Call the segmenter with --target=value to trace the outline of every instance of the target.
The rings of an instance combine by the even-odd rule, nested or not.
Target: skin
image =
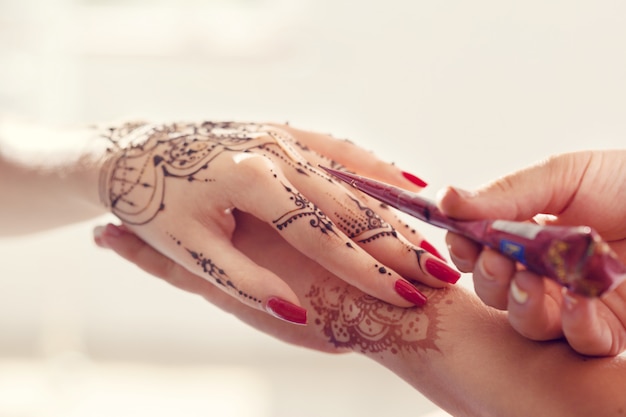
[[[587,225],[595,229],[610,246],[622,262],[626,262],[626,150],[608,150],[571,153],[555,156],[543,162],[506,176],[474,192],[470,192],[449,188],[440,195],[439,206],[448,216],[463,219],[498,218],[561,225]],[[588,355],[616,355],[626,350],[626,284],[621,284],[614,290],[599,298],[588,298],[566,291],[551,281],[525,270],[497,252],[484,248],[461,236],[450,233],[446,236],[452,260],[461,271],[472,272],[476,292],[486,304],[508,312],[508,320],[519,333],[533,340],[552,340],[564,337],[576,351]]]
[[[85,131],[86,150],[80,153],[48,154],[39,159],[32,152],[8,151],[8,147],[0,148],[0,176],[11,180],[0,182],[0,192],[6,202],[0,209],[0,230],[6,235],[32,232],[94,217],[111,211],[131,230],[160,252],[248,306],[294,321],[303,322],[306,314],[297,295],[283,279],[243,254],[232,243],[236,220],[232,213],[236,209],[252,214],[276,230],[290,245],[365,292],[398,306],[407,307],[423,303],[426,299],[411,283],[421,282],[434,287],[446,286],[437,273],[443,271],[458,279],[459,273],[422,247],[425,243],[419,233],[412,231],[410,240],[395,230],[405,226],[390,209],[336,182],[318,168],[318,164],[365,172],[383,180],[416,190],[421,188],[405,178],[398,168],[382,161],[350,142],[281,125],[227,122],[196,122],[162,123],[133,122]],[[277,299],[288,309],[296,312],[297,319],[280,314],[267,303]],[[440,267],[434,271],[428,269],[434,263]],[[403,283],[402,291],[397,290],[398,282]],[[46,208],[45,217],[40,212],[42,206]]]
[[[179,288],[197,293],[256,327],[285,341],[327,352],[358,352],[379,362],[454,415],[622,415],[626,409],[621,391],[624,381],[623,357],[593,358],[578,355],[562,338],[540,343],[521,336],[507,322],[509,314],[487,306],[464,290],[445,286],[423,271],[418,253],[423,239],[416,232],[403,237],[384,228],[365,229],[367,235],[351,234],[345,225],[371,223],[356,219],[375,218],[360,207],[375,207],[379,217],[392,225],[400,224],[386,207],[375,206],[327,178],[312,184],[293,165],[300,158],[276,142],[271,151],[243,150],[244,165],[234,164],[233,154],[224,164],[231,170],[216,170],[214,175],[163,176],[165,191],[156,211],[140,222],[120,210],[117,214],[129,223],[122,227],[109,226],[96,230],[96,241]],[[74,157],[48,159],[39,162],[25,154],[11,154],[3,146],[0,158],[0,175],[11,180],[0,183],[0,191],[5,198],[1,229],[6,234],[19,234],[58,226],[106,213],[97,195],[98,184],[112,184],[116,168],[133,166],[128,152],[137,141],[120,147],[109,129],[109,152],[99,152],[100,146]],[[304,228],[303,240],[328,236],[326,218],[348,239],[341,242],[353,244],[365,252],[364,262],[378,282],[387,279],[387,272],[409,264],[423,281],[443,288],[418,286],[430,299],[424,308],[408,308],[383,301],[384,296],[363,292],[362,276],[340,275],[341,268],[303,251],[284,234],[294,223]],[[388,182],[410,187],[397,168],[382,163],[350,143],[284,126],[279,136],[290,138],[311,166],[333,163]],[[227,292],[216,280],[246,259],[257,274],[242,274],[262,289],[280,290],[268,276],[276,276],[290,293],[280,295],[287,300],[291,296],[310,312],[308,326],[295,326],[268,315],[255,299],[264,300],[255,291]],[[243,210],[269,210],[252,186],[244,190],[239,199],[228,198],[229,180],[256,180],[263,173],[275,190],[283,195],[285,204],[271,217],[247,214]],[[241,256],[223,263],[192,243],[196,226],[210,233],[212,224],[230,226],[213,236]],[[120,190],[110,185],[99,188],[105,204],[112,210]],[[136,207],[153,207],[152,199],[140,194],[131,198]],[[324,199],[335,202],[319,214],[314,197],[319,191]],[[313,209],[285,224],[296,206]],[[202,185],[225,181],[223,186],[204,196]],[[623,180],[607,204],[613,204],[623,194]],[[139,181],[132,181],[133,191],[155,189],[156,183],[144,188]],[[331,159],[318,152],[325,149],[340,149]],[[163,167],[163,159],[144,159],[155,166]],[[321,222],[309,223],[297,220],[313,216]],[[388,266],[375,256],[392,258]],[[609,173],[621,175],[619,163]],[[311,204],[297,205],[301,195]],[[295,186],[285,189],[283,178]],[[619,250],[620,239],[610,243]],[[457,258],[472,263],[472,256]],[[230,172],[243,167],[239,176]],[[479,209],[475,214],[479,217],[485,213]],[[174,255],[166,256],[168,246]]]
[[[626,363],[623,357],[589,358],[575,353],[565,341],[535,342],[521,336],[508,324],[505,313],[486,306],[472,294],[458,287],[439,289],[421,288],[429,297],[429,303],[421,308],[399,308],[365,294],[288,245],[275,230],[244,213],[236,212],[237,226],[233,236],[234,245],[252,259],[285,279],[311,313],[308,326],[294,326],[271,318],[236,301],[202,279],[163,256],[126,229],[110,225],[96,230],[96,241],[100,246],[109,248],[146,271],[181,289],[195,293],[254,327],[286,342],[325,352],[338,353],[353,352],[364,355],[392,371],[454,416],[527,416],[531,415],[618,416],[626,413],[626,400],[622,394],[626,378]]]

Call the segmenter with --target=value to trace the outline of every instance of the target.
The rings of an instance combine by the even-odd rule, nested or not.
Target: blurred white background
[[[0,0],[0,110],[6,123],[71,125],[128,118],[273,120],[348,137],[430,182],[425,194],[431,197],[447,183],[470,188],[555,153],[586,148],[623,148],[626,141],[626,2],[617,1],[458,1],[432,2],[404,0],[370,1],[330,0]],[[23,238],[0,239],[0,416],[202,416],[213,415],[242,417],[424,415],[438,408],[379,366],[355,355],[335,357],[284,345],[249,328],[198,298],[164,285],[91,243],[91,227],[108,219]],[[418,224],[430,241],[443,250],[443,232]],[[45,146],[47,137],[32,145]]]

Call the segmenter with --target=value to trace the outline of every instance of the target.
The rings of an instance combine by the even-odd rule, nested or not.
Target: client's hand
[[[415,177],[379,160],[350,142],[337,140],[325,135],[301,131],[290,127],[258,124],[204,122],[168,124],[128,124],[110,131],[108,137],[113,148],[102,169],[101,182],[101,199],[124,223],[127,228],[164,255],[244,303],[288,321],[301,324],[306,322],[306,311],[301,307],[298,295],[276,274],[245,255],[231,243],[237,223],[233,210],[250,213],[274,229],[297,250],[347,282],[367,293],[398,306],[423,305],[427,298],[406,280],[416,281],[439,287],[456,281],[460,275],[439,259],[435,250],[414,230],[405,237],[396,231],[401,222],[388,208],[335,181],[317,168],[319,164],[350,169],[398,185],[418,190],[423,183]]]

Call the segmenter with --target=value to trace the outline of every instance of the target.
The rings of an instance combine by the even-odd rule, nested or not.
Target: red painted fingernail
[[[427,303],[427,297],[423,294],[412,285],[406,281],[400,279],[395,282],[394,287],[397,293],[406,300],[418,306],[422,306]]]
[[[428,258],[425,263],[425,267],[428,273],[441,281],[454,284],[460,279],[461,273],[453,269],[440,261],[436,260],[432,258]]]
[[[406,172],[402,172],[403,177],[419,187],[426,187],[427,183],[418,177],[410,173]]]
[[[423,239],[419,246],[423,249],[445,262],[446,261],[444,257],[440,254],[434,246],[427,241]]]
[[[269,313],[278,318],[291,323],[303,325],[307,323],[307,311],[303,308],[280,298],[276,297],[270,297],[266,303],[266,309]]]

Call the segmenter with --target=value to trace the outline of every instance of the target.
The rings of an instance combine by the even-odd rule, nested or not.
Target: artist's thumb
[[[538,214],[557,214],[561,212],[574,194],[587,165],[589,155],[584,153],[573,153],[554,156],[546,160],[521,170],[502,177],[474,191],[469,191],[450,186],[438,192],[438,204],[441,210],[448,216],[460,219],[506,219],[522,221],[532,218]]]

